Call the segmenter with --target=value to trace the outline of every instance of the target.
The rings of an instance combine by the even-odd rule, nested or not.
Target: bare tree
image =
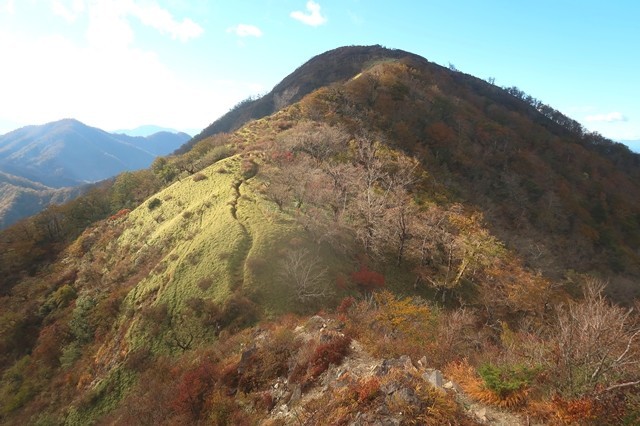
[[[282,276],[291,287],[297,299],[301,302],[307,302],[311,300],[320,299],[330,295],[330,291],[328,287],[326,279],[327,269],[321,266],[318,258],[314,256],[306,249],[292,250],[286,255],[281,264],[282,268],[281,272]]]
[[[603,295],[604,284],[596,280],[586,282],[584,300],[572,303],[558,312],[558,318],[555,347],[556,356],[555,365],[559,382],[570,394],[577,395],[591,392],[602,393],[623,387],[640,385],[638,375],[640,360],[640,324],[632,309],[627,309],[610,304]]]

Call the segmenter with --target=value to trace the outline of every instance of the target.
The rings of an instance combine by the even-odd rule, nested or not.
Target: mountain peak
[[[198,141],[217,133],[233,131],[249,120],[262,118],[298,101],[308,94],[319,88],[347,80],[378,61],[387,60],[397,60],[406,58],[428,63],[423,57],[403,50],[386,48],[380,45],[368,46],[343,46],[320,54],[310,59],[286,77],[266,95],[258,99],[240,102],[236,107],[210,125],[178,151],[185,152]]]

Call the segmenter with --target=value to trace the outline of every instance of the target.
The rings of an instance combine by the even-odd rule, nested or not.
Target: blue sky
[[[242,99],[268,92],[275,84],[314,55],[343,45],[376,44],[410,51],[442,65],[454,64],[458,70],[486,79],[492,76],[501,87],[514,85],[611,139],[640,139],[640,3],[633,0],[604,1],[578,0],[468,0],[462,1],[410,0],[226,0],[0,0],[0,135],[21,126],[72,117],[96,127],[111,130],[154,124],[193,132],[202,129]]]

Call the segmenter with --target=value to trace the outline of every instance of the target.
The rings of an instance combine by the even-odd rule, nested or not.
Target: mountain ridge
[[[248,120],[261,118],[297,101],[314,90],[323,86],[345,80],[354,76],[369,64],[377,60],[394,59],[409,57],[423,61],[427,61],[420,56],[398,49],[388,49],[376,44],[372,46],[351,46],[337,48],[315,56],[303,64],[286,77],[267,94],[256,99],[250,98],[241,102],[220,118],[204,129],[187,144],[179,149],[177,153],[183,153],[200,140],[218,133],[233,131]]]
[[[164,132],[176,134],[179,133],[188,133],[186,132],[182,132],[175,129],[156,125],[143,125],[130,129],[119,129],[109,132],[116,134],[123,134],[134,137],[145,137],[150,136],[157,133]]]

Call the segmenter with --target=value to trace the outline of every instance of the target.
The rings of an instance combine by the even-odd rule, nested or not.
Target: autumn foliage
[[[377,272],[370,270],[364,263],[360,266],[359,270],[355,271],[351,275],[351,279],[353,283],[357,286],[358,290],[364,293],[371,292],[380,289],[384,287],[385,281],[384,276]]]

